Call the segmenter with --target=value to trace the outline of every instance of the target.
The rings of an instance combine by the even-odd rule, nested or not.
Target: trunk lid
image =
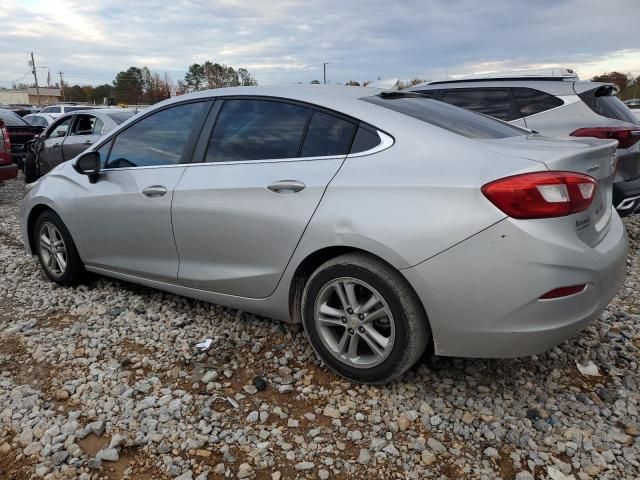
[[[574,215],[576,233],[580,239],[591,246],[596,245],[608,231],[613,209],[612,204],[612,189],[615,172],[615,157],[617,145],[617,140],[602,140],[593,138],[559,139],[546,137],[537,134],[494,140],[476,140],[494,152],[542,162],[552,171],[566,171],[582,173],[593,177],[598,183],[593,202],[587,211]]]

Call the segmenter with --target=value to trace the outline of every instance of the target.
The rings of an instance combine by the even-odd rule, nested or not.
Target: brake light
[[[618,148],[628,148],[632,146],[640,140],[640,129],[631,129],[624,127],[595,127],[591,128],[581,128],[571,133],[570,135],[576,137],[593,137],[603,139],[613,139],[618,140]]]
[[[0,119],[0,133],[2,138],[0,144],[0,164],[7,164],[11,163],[11,148],[9,136],[8,131],[3,121]]]
[[[497,180],[482,186],[482,193],[498,208],[509,216],[518,219],[552,218],[570,215],[587,210],[593,201],[597,186],[596,180],[588,175],[570,172],[537,172],[512,176]]]

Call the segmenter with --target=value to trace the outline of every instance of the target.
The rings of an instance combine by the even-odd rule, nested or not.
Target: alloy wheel
[[[356,368],[371,368],[383,362],[392,351],[395,339],[395,325],[392,313],[387,303],[380,293],[369,284],[359,279],[348,277],[342,277],[333,280],[322,287],[316,299],[314,307],[314,319],[318,333],[324,345],[337,360]]]
[[[49,222],[44,222],[41,227],[39,234],[39,238],[40,254],[43,266],[53,277],[59,278],[63,276],[66,270],[67,264],[67,252],[65,243],[61,233],[56,226]]]

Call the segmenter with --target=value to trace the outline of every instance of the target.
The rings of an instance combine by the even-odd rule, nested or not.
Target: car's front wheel
[[[58,215],[50,209],[40,214],[35,223],[33,233],[38,257],[45,273],[50,279],[62,286],[70,286],[78,284],[83,278],[85,271],[74,242],[68,230]]]
[[[426,348],[430,333],[427,318],[423,308],[407,281],[396,269],[374,257],[363,253],[351,253],[333,259],[320,266],[310,277],[305,287],[302,302],[302,320],[312,347],[327,366],[340,375],[355,382],[374,384],[386,383],[400,376],[418,360]]]

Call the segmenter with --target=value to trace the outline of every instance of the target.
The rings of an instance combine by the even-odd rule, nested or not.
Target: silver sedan
[[[611,206],[616,142],[586,138],[567,140],[550,139],[460,108],[398,92],[381,92],[364,87],[245,87],[199,92],[162,102],[116,128],[75,159],[62,164],[28,187],[20,213],[26,250],[38,256],[47,277],[63,286],[75,285],[88,271],[292,322],[301,322],[316,353],[333,371],[356,382],[383,383],[398,377],[415,363],[429,346],[440,356],[509,357],[540,353],[569,338],[599,315],[624,281],[627,238],[621,219]]]

